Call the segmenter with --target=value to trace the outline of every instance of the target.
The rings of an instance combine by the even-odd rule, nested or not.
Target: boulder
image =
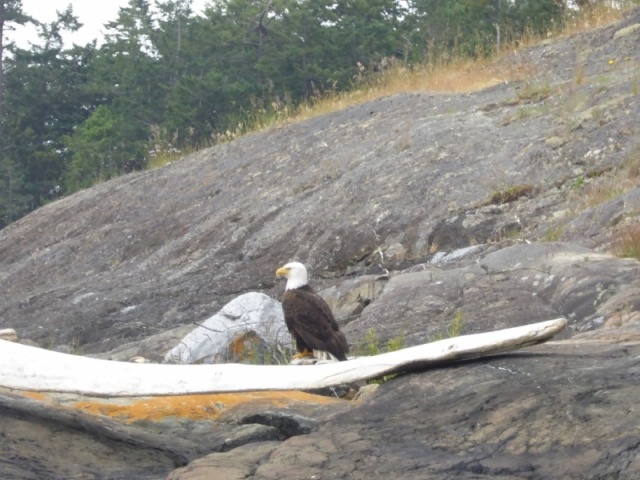
[[[85,413],[79,410],[68,410],[38,399],[20,396],[0,387],[0,436],[3,440],[0,456],[0,479],[52,479],[89,478],[95,479],[122,478],[137,480],[161,477],[170,470],[186,464],[191,458],[187,452],[194,452],[195,444],[185,440],[127,425],[115,420]]]
[[[206,320],[184,338],[165,355],[164,361],[168,363],[181,363],[185,364],[202,363],[218,363],[244,361],[252,361],[252,363],[278,363],[286,360],[286,350],[291,349],[291,338],[284,322],[284,316],[280,302],[262,293],[250,292],[236,298],[223,307],[217,314]]]
[[[230,452],[220,453],[213,453],[192,462],[187,466],[174,471],[165,480],[243,480],[250,477],[259,463],[279,446],[279,442],[259,442],[237,448]]]

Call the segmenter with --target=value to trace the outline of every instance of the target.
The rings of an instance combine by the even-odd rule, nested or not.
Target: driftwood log
[[[302,390],[315,389],[377,378],[390,374],[427,367],[431,365],[511,351],[547,341],[567,325],[566,319],[560,318],[544,322],[491,332],[457,337],[369,357],[360,357],[349,361],[305,366],[296,365],[274,366],[234,364],[192,365],[139,364],[103,360],[60,353],[0,340],[0,386],[23,390],[77,393],[85,395],[114,397],[168,395],[269,390]]]

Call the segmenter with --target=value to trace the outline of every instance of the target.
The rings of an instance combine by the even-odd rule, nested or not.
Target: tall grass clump
[[[614,233],[612,241],[612,251],[616,256],[626,258],[632,258],[640,260],[640,223],[635,223],[620,228]]]
[[[576,211],[581,211],[587,208],[593,208],[617,197],[634,188],[640,186],[640,144],[635,146],[615,168],[599,171],[595,171],[587,175],[587,179],[581,177],[574,182],[574,186],[572,194],[575,198]]]

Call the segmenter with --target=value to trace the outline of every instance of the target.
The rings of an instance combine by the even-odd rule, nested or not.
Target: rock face
[[[195,461],[185,467],[175,471],[167,477],[167,480],[205,480],[213,478],[224,480],[242,480],[250,477],[255,470],[255,466],[280,445],[276,442],[261,442],[237,448],[232,452],[211,454]]]
[[[28,392],[22,394],[0,387],[0,436],[3,440],[0,452],[0,478],[9,480],[26,479],[53,479],[66,480],[70,478],[144,480],[164,478],[169,472],[211,452],[227,452],[243,445],[279,441],[315,430],[321,418],[338,413],[350,406],[346,401],[297,392],[280,392],[140,398],[121,400]]]
[[[108,358],[144,357],[159,360],[192,329],[239,295],[254,291],[279,299],[284,288],[274,279],[274,268],[292,259],[308,265],[313,286],[328,298],[355,352],[375,334],[376,342],[414,345],[452,332],[475,333],[565,316],[571,326],[560,341],[526,351],[391,378],[363,400],[332,408],[273,406],[194,423],[177,413],[172,420],[147,419],[132,425],[98,411],[69,411],[9,392],[0,394],[0,478],[164,478],[180,479],[415,478],[453,479],[640,478],[640,416],[635,402],[640,393],[640,262],[613,256],[628,236],[637,243],[640,202],[639,122],[640,9],[634,9],[619,23],[519,51],[495,63],[496,76],[508,80],[482,91],[458,95],[415,93],[390,96],[320,117],[258,133],[202,151],[160,169],[128,175],[52,203],[0,231],[0,329],[13,328],[21,342]],[[511,72],[528,72],[513,80]]]
[[[571,329],[564,335],[599,328],[625,310],[628,314],[636,311],[640,286],[637,261],[618,258],[579,246],[560,243],[542,243],[538,244],[519,244],[504,248],[483,247],[456,260],[437,265],[427,264],[417,265],[408,271],[392,276],[379,298],[365,309],[359,317],[344,328],[350,338],[361,338],[373,327],[382,341],[400,336],[409,344],[422,343],[446,333],[446,328],[457,315],[461,323],[460,333],[468,334],[521,325],[559,316],[568,317]]]
[[[0,466],[0,474],[3,479],[37,479],[104,478],[141,480],[159,478],[168,470],[184,465],[190,459],[183,454],[185,445],[194,446],[177,438],[175,442],[168,436],[154,435],[137,428],[122,425],[118,422],[87,415],[80,412],[68,412],[45,406],[33,400],[21,398],[3,390],[0,394],[0,435],[3,439]]]

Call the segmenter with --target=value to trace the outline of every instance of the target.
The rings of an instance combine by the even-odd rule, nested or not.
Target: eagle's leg
[[[308,357],[314,357],[313,353],[314,352],[305,348],[304,350],[293,355],[292,359],[300,359]]]

